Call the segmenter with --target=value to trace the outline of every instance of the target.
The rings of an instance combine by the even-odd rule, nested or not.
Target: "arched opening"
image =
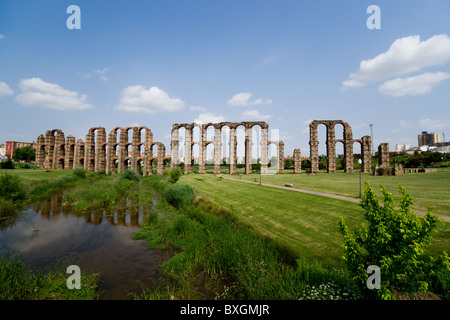
[[[357,139],[353,141],[353,153],[354,157],[353,158],[353,166],[355,171],[359,171],[360,169],[359,159],[363,160],[362,159],[362,149],[363,151],[362,145],[362,141],[359,139]]]
[[[327,147],[327,132],[328,128],[326,124],[322,123],[321,123],[317,125],[317,136],[318,146],[319,166],[319,170],[327,170],[328,166]]]
[[[230,172],[229,171],[230,161],[230,152],[229,148],[230,138],[230,128],[228,125],[224,125],[220,128],[221,130],[221,144],[222,142],[221,151],[221,172],[226,173]]]
[[[236,144],[237,142],[236,151],[236,172],[239,174],[245,174],[245,127],[243,124],[239,124],[236,128]]]

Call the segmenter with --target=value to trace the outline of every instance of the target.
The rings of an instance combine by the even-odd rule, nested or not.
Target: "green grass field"
[[[12,174],[16,174],[20,176],[25,184],[31,184],[37,182],[43,181],[47,181],[53,179],[57,179],[66,176],[72,175],[73,170],[49,170],[49,172],[45,169],[0,169],[0,175],[5,173]]]
[[[362,173],[362,181],[367,180],[369,184],[377,193],[380,197],[379,185],[383,185],[393,194],[396,201],[400,199],[398,192],[398,184],[402,185],[413,198],[414,202],[413,208],[419,210],[426,211],[430,204],[435,208],[434,213],[444,215],[450,215],[450,171],[439,171],[435,173],[428,173],[406,174],[399,176],[375,176],[370,173]],[[359,172],[349,173],[338,172],[331,174],[321,172],[315,175],[310,175],[306,173],[298,174],[292,174],[292,169],[284,174],[266,175],[262,175],[261,179],[263,183],[278,185],[283,185],[287,183],[292,184],[294,188],[304,189],[323,192],[355,198],[359,198]],[[253,174],[245,175],[235,176],[225,175],[233,178],[254,181],[256,178],[259,183],[260,174]]]
[[[253,226],[260,232],[290,247],[302,256],[313,258],[332,263],[339,261],[343,253],[341,246],[343,238],[339,232],[337,222],[339,214],[343,215],[350,228],[355,228],[364,222],[363,211],[358,204],[340,200],[265,186],[221,179],[213,175],[205,175],[189,174],[182,177],[179,182],[190,184],[198,190],[200,196],[210,199],[225,207],[233,209],[237,213],[239,219]],[[450,223],[445,223],[434,236],[435,240],[430,248],[430,252],[450,251]],[[341,175],[342,180],[349,178],[354,179],[351,175]],[[280,175],[279,182],[284,181],[284,177]],[[317,177],[304,175],[305,179]],[[321,183],[325,183],[325,174],[323,178]],[[251,175],[245,177],[251,180]],[[267,175],[263,179],[268,179]],[[295,178],[298,176],[290,175]]]

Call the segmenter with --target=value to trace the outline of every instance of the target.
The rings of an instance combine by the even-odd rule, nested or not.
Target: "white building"
[[[411,148],[411,145],[409,144],[396,144],[396,146],[395,151],[399,153],[401,152],[405,152]]]
[[[5,144],[0,144],[0,160],[1,160],[5,158],[6,158],[6,148]]]

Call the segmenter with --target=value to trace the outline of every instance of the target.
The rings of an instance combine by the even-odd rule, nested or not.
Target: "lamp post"
[[[443,156],[441,157],[442,163],[442,173],[444,170],[444,157]]]
[[[359,158],[358,163],[360,168],[359,179],[360,184],[359,182],[360,188],[359,195],[360,199],[362,195],[361,188],[361,176],[362,168],[361,163],[362,165],[362,160],[360,159]]]

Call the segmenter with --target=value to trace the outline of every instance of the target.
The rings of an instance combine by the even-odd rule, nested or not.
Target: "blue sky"
[[[108,132],[116,126],[140,125],[151,128],[155,140],[165,143],[168,153],[170,149],[170,133],[173,123],[190,123],[196,121],[266,121],[272,129],[277,129],[285,145],[285,155],[292,155],[293,148],[301,148],[303,156],[309,154],[309,121],[317,119],[344,120],[352,126],[354,139],[370,134],[369,124],[373,123],[375,147],[382,142],[389,142],[392,151],[400,142],[417,146],[417,135],[424,130],[450,134],[450,34],[450,1],[287,1],[283,0],[171,1],[64,1],[58,0],[38,1],[2,0],[0,6],[0,143],[10,140],[31,141],[49,129],[60,128],[67,134],[84,139],[89,127],[104,126]],[[381,29],[367,29],[366,21],[372,15],[365,12],[370,5],[378,5],[381,13]],[[65,12],[70,5],[77,5],[81,10],[81,29],[68,29],[66,23],[71,14]],[[324,127],[319,131],[320,149],[324,154],[325,131]]]

